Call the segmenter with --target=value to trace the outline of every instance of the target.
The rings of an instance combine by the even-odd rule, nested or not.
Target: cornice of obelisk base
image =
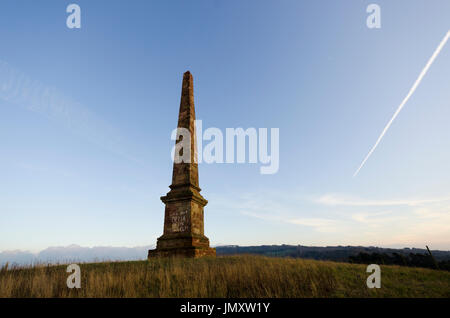
[[[164,196],[161,197],[162,202],[166,204],[170,202],[176,201],[180,201],[191,200],[196,202],[203,207],[207,205],[208,201],[200,194],[201,189],[198,187],[191,184],[186,184],[182,185],[171,185],[169,186],[171,190]]]

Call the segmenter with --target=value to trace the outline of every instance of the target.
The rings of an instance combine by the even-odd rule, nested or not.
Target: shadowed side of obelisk
[[[188,70],[183,77],[180,107],[177,127],[189,131],[190,137],[190,142],[188,149],[189,158],[188,162],[173,163],[172,184],[169,186],[171,190],[166,195],[160,198],[165,204],[164,230],[163,235],[157,239],[157,248],[154,250],[149,250],[148,257],[175,256],[193,257],[210,256],[215,256],[216,252],[214,248],[209,248],[209,240],[204,234],[204,213],[203,209],[207,202],[200,193],[198,177],[197,149],[195,125],[195,113],[193,89],[193,78]],[[176,142],[177,145],[183,139],[179,138]]]

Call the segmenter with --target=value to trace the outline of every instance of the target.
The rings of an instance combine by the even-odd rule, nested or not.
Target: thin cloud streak
[[[442,49],[445,45],[450,36],[450,31],[448,31],[443,39],[429,60],[417,79],[408,93],[401,103],[391,119],[385,127],[376,142],[354,174],[353,177],[357,175],[368,159],[374,151],[389,128],[394,120],[400,112],[406,103],[415,91],[425,75],[432,64]]]
[[[270,215],[259,213],[244,211],[240,212],[245,215],[267,221],[274,222],[280,222],[309,227],[313,229],[318,232],[325,233],[329,233],[338,232],[340,227],[344,226],[340,220],[336,220],[324,218],[320,218],[300,217],[295,218],[279,215]]]
[[[271,234],[280,239],[286,239],[295,244],[299,242],[309,242],[313,245],[345,245],[416,246],[431,242],[442,249],[448,250],[450,242],[448,236],[450,225],[450,196],[432,197],[381,199],[361,198],[351,194],[325,194],[317,196],[296,196],[286,197],[285,192],[278,190],[263,192],[232,193],[225,195],[223,193],[210,196],[213,213],[227,213],[231,218],[235,217],[239,218],[239,214],[264,221]],[[234,197],[230,202],[229,197]]]
[[[0,59],[0,100],[20,106],[30,111],[40,114],[66,128],[75,134],[106,150],[144,167],[146,166],[145,162],[129,154],[125,147],[126,142],[114,127],[95,114],[88,108],[66,96],[55,88],[46,85],[9,65],[8,63]]]
[[[357,206],[361,207],[392,206],[418,206],[426,204],[439,203],[446,202],[450,201],[450,196],[444,197],[429,198],[417,199],[398,199],[380,200],[364,199],[356,197],[349,196],[337,194],[326,194],[313,201],[317,203],[329,206]]]

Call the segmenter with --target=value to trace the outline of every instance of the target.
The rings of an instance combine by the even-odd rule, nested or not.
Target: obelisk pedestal
[[[188,162],[174,162],[173,168],[172,183],[169,187],[171,189],[166,196],[160,197],[165,205],[164,231],[162,236],[158,238],[156,249],[148,251],[148,258],[173,256],[192,257],[215,256],[217,251],[209,246],[209,240],[204,234],[204,213],[203,209],[207,202],[200,193],[198,178],[198,168],[196,142],[195,119],[195,112],[193,90],[193,78],[188,70],[183,77],[181,98],[178,122],[178,129],[183,128],[188,130],[190,135],[190,143],[187,150],[190,154]],[[181,137],[175,143],[181,142]]]

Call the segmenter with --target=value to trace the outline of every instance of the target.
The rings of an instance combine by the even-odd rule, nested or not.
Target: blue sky
[[[13,77],[18,88],[31,82],[54,98],[50,107],[34,107],[31,95],[19,96],[5,88],[0,95],[0,250],[23,249],[36,251],[50,246],[76,244],[87,246],[133,246],[153,244],[162,233],[164,207],[159,198],[167,192],[171,179],[171,131],[176,125],[183,71],[189,70],[193,73],[197,120],[202,119],[204,128],[280,128],[280,167],[275,175],[260,175],[259,164],[199,164],[200,184],[204,197],[210,201],[205,208],[205,233],[213,244],[260,245],[265,244],[411,246],[450,249],[450,81],[450,44],[446,45],[378,147],[357,176],[352,175],[368,152],[450,27],[450,1],[212,1],[72,1],[81,7],[81,29],[67,29],[66,22],[68,1],[5,1],[0,3],[0,84]],[[381,29],[368,29],[366,7],[375,2],[381,7]]]

